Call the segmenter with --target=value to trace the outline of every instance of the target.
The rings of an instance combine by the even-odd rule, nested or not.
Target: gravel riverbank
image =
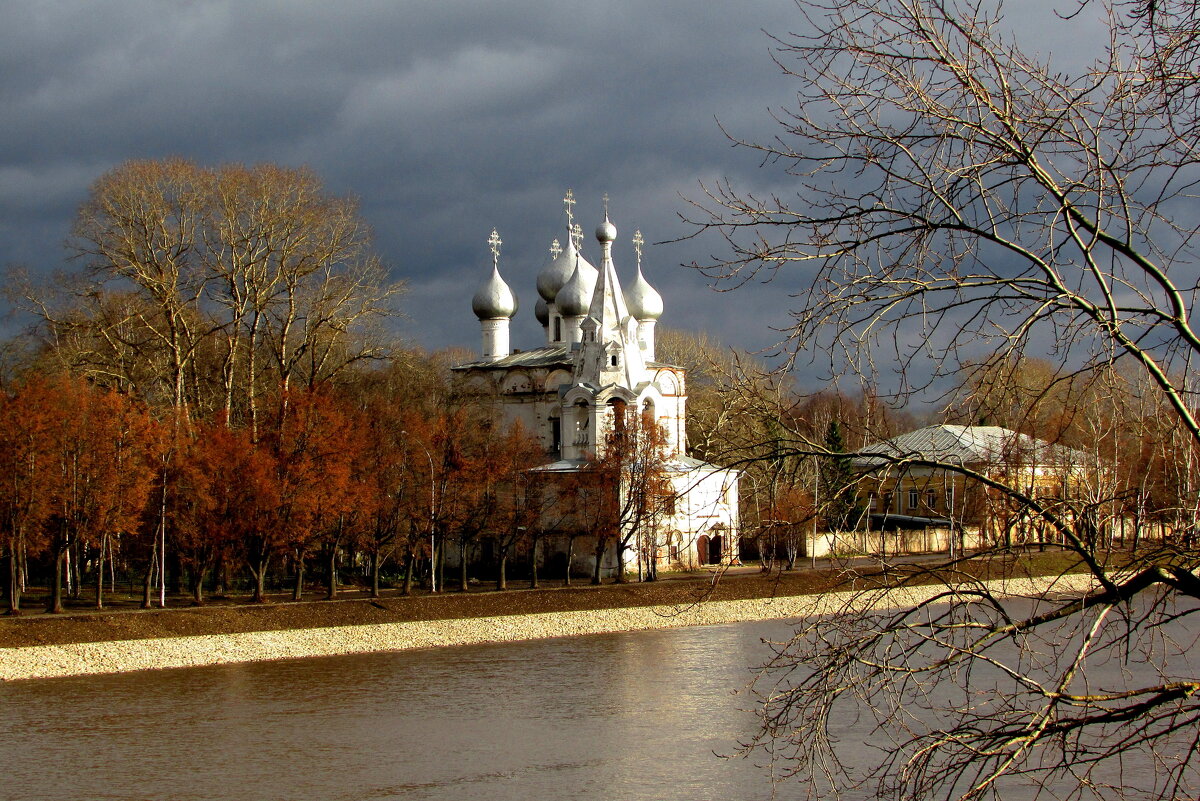
[[[755,620],[790,619],[837,612],[862,594],[839,592],[607,608],[312,627],[94,641],[10,646],[0,649],[0,681],[197,666],[536,639],[587,634],[720,624]],[[1022,578],[989,581],[993,591],[1013,595],[1025,595],[1046,590],[1047,580]],[[912,587],[889,595],[889,605],[916,604],[943,588],[937,585]],[[1052,590],[1069,594],[1083,588],[1088,580],[1084,575],[1055,578]]]

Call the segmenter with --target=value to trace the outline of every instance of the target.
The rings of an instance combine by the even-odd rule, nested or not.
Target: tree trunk
[[[8,556],[8,586],[6,614],[11,616],[20,615],[21,582],[20,577],[20,561],[17,545],[14,541]]]
[[[297,552],[295,570],[296,572],[292,600],[297,601],[302,600],[305,575],[305,555]]]
[[[595,561],[591,583],[595,585],[601,584],[601,566],[603,555],[606,549],[606,542],[600,541],[594,550],[595,557]]]
[[[198,606],[203,604],[203,585],[205,574],[205,568],[201,565],[197,565],[192,569],[190,577],[192,604]]]
[[[571,572],[575,537],[568,537],[568,542],[564,580],[563,586],[567,587],[571,586]]]
[[[54,566],[52,586],[49,602],[47,608],[48,613],[56,614],[64,611],[63,600],[63,574],[65,557],[67,549],[63,547],[55,547],[53,560]]]
[[[370,598],[376,598],[381,597],[380,585],[381,559],[378,551],[371,552],[371,585]]]
[[[437,587],[444,591],[445,587],[445,579],[444,575],[445,562],[444,557],[445,547],[443,538],[443,545],[435,550],[431,557],[431,571],[437,570]]]
[[[251,601],[253,603],[261,603],[265,601],[265,581],[266,573],[269,563],[269,557],[258,558],[257,564],[249,566],[255,580],[255,584]]]
[[[405,563],[405,573],[402,591],[402,596],[409,596],[411,593],[413,572],[415,565],[415,555],[414,551],[410,549],[406,554]]]
[[[337,586],[338,581],[337,570],[337,563],[339,548],[336,542],[331,544],[328,551],[326,568],[327,588],[326,600],[333,600],[337,598],[338,591]]]
[[[66,570],[65,579],[67,593],[72,599],[79,600],[82,595],[82,543],[74,539],[67,547],[65,563]]]
[[[496,590],[503,590],[507,589],[506,577],[507,549],[502,549],[498,561],[498,570],[496,586]]]
[[[157,562],[157,536],[154,540],[155,543],[151,550],[151,556],[143,575],[142,596],[141,609],[149,609],[152,605],[152,598],[153,576]]]
[[[96,595],[95,600],[95,606],[98,610],[103,608],[104,588],[104,570],[106,555],[107,534],[101,536],[97,561]]]
[[[531,553],[530,564],[530,589],[538,589],[539,585],[538,576],[538,549],[539,539],[535,537],[532,541],[530,553]]]

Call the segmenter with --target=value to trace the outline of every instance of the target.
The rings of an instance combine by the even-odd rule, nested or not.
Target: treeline
[[[288,583],[299,600],[314,569],[331,598],[346,581],[367,586],[378,596],[385,564],[395,565],[407,592],[418,572],[428,577],[448,547],[459,551],[459,585],[465,587],[468,550],[486,536],[507,557],[523,550],[533,536],[536,493],[528,492],[529,468],[544,461],[541,447],[521,429],[494,427],[484,412],[446,392],[432,363],[394,363],[385,369],[362,370],[342,385],[294,391],[276,399],[286,410],[252,436],[250,428],[234,426],[220,414],[203,417],[168,413],[78,376],[34,374],[11,384],[0,397],[0,507],[7,610],[20,611],[22,593],[31,585],[49,586],[48,610],[62,611],[65,591],[79,597],[87,585],[97,607],[116,583],[139,586],[147,607],[171,587],[185,584],[192,599],[201,603],[207,591],[225,594],[240,588],[259,601],[268,588]]]
[[[867,511],[856,490],[859,477],[845,453],[923,426],[944,423],[999,426],[1081,452],[1086,467],[1072,483],[1069,496],[1051,500],[1079,530],[1079,536],[1090,548],[1135,547],[1144,539],[1188,543],[1196,537],[1200,516],[1200,450],[1168,399],[1133,365],[1119,361],[1082,371],[1035,357],[997,357],[967,365],[935,403],[921,410],[897,409],[872,392],[803,391],[782,374],[704,337],[663,331],[658,344],[660,358],[689,367],[689,441],[700,458],[743,468],[740,485],[743,555],[759,554],[767,565],[778,557],[785,567],[794,567],[812,533],[853,529]],[[1015,471],[1011,496],[973,498],[973,506],[1015,520],[1029,518],[1028,488],[1018,481]],[[997,548],[1011,547],[1013,526],[1001,525]]]
[[[186,586],[194,600],[243,587],[257,601],[271,587],[289,583],[298,599],[312,574],[320,575],[330,598],[339,591],[339,570],[379,591],[384,567],[395,565],[406,590],[419,572],[431,581],[447,547],[461,551],[459,583],[466,586],[466,553],[485,534],[501,569],[531,534],[527,468],[542,461],[542,451],[525,431],[501,428],[451,386],[445,359],[403,349],[388,328],[403,287],[388,280],[353,201],[328,194],[310,172],[267,165],[204,167],[180,160],[129,162],[98,179],[80,210],[69,246],[78,268],[40,286],[13,275],[14,294],[37,321],[18,349],[10,346],[0,401],[4,423],[0,433],[0,547],[5,605],[14,614],[30,586],[49,586],[49,610],[62,610],[65,594],[79,595],[88,584],[98,606],[116,583],[140,585],[143,605]]]

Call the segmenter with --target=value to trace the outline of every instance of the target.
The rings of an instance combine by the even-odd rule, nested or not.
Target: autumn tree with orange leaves
[[[591,522],[596,541],[592,584],[600,584],[603,557],[610,546],[615,546],[617,558],[617,582],[626,581],[626,553],[633,548],[642,556],[639,563],[647,580],[655,580],[660,523],[674,503],[674,490],[667,467],[668,455],[666,434],[662,427],[650,416],[625,409],[622,404],[613,406],[613,421],[603,453],[586,463],[583,473],[593,479],[591,488],[584,492],[590,496]]]

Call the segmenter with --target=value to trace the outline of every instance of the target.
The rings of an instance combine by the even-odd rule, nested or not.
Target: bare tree
[[[200,263],[200,233],[206,202],[201,171],[188,161],[174,160],[131,162],[104,175],[93,185],[89,199],[82,205],[75,224],[73,247],[77,254],[87,258],[94,273],[108,280],[123,280],[148,301],[138,317],[166,355],[168,363],[166,374],[173,406],[183,411],[187,408],[186,381],[198,341],[194,309],[206,286],[206,277]]]
[[[89,263],[91,280],[48,289],[16,287],[28,307],[44,321],[43,331],[66,366],[140,393],[147,401],[205,413],[220,409],[231,426],[247,421],[256,438],[264,395],[282,399],[297,378],[310,390],[335,379],[349,366],[387,353],[379,328],[404,285],[391,281],[370,247],[370,235],[352,199],[330,195],[311,171],[270,165],[205,167],[183,160],[131,161],[98,178],[78,215],[70,248]]]
[[[1087,49],[1084,14],[1106,25],[1095,63],[1073,75],[1021,51],[997,8],[982,0],[818,0],[800,4],[803,33],[777,38],[776,60],[798,82],[797,105],[777,115],[783,130],[771,143],[741,142],[797,180],[796,195],[760,197],[725,184],[707,188],[695,222],[724,236],[732,255],[702,268],[719,281],[786,280],[796,305],[787,343],[795,356],[815,345],[836,373],[892,383],[896,401],[959,384],[965,371],[987,372],[1030,356],[1043,357],[1060,380],[1111,369],[1141,373],[1189,454],[1200,441],[1192,361],[1200,351],[1190,312],[1197,286],[1196,229],[1190,221],[1200,148],[1196,5],[1180,1],[1071,5],[1075,49]],[[1196,508],[1176,520],[1169,543],[1116,556],[1086,530],[1086,516],[1001,477],[983,475],[915,453],[896,456],[897,467],[924,465],[959,471],[991,493],[1000,493],[1071,557],[1064,570],[1086,570],[1092,589],[1060,599],[1051,589],[1026,604],[1009,602],[966,574],[963,561],[924,574],[944,583],[932,602],[894,613],[896,586],[880,586],[804,627],[774,663],[780,683],[769,691],[759,745],[786,762],[784,773],[839,787],[865,780],[881,798],[994,798],[1021,780],[1061,797],[1182,797],[1196,794],[1200,679],[1184,660],[1199,594]],[[884,743],[877,760],[839,760],[833,731],[851,715],[869,715]],[[1146,760],[1151,780],[1121,770],[1137,754]],[[1094,671],[1105,662],[1119,666],[1116,677],[1097,685]]]

